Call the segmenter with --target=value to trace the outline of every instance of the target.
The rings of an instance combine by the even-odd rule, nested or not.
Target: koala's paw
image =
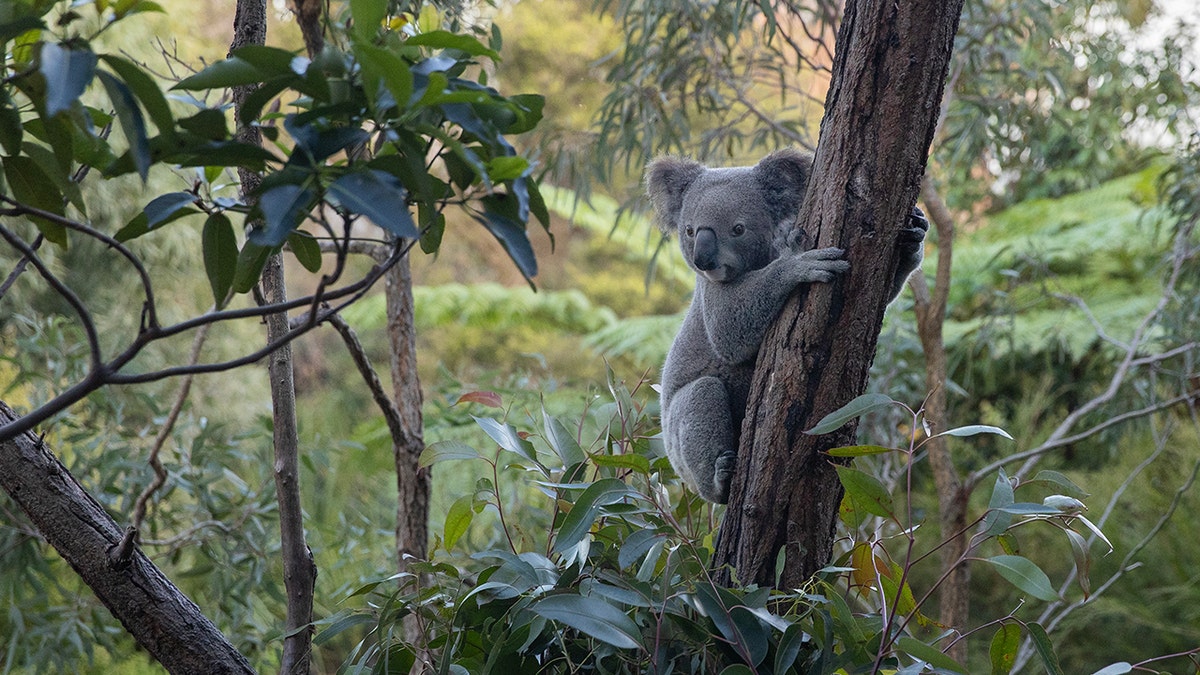
[[[733,452],[725,452],[717,457],[715,464],[714,478],[714,482],[719,499],[717,503],[727,503],[732,476],[736,465],[737,455]]]
[[[794,258],[797,283],[810,282],[825,283],[831,281],[835,276],[848,270],[850,266],[849,262],[842,259],[845,253],[841,248],[830,247],[821,249],[816,249],[797,254]]]
[[[787,249],[794,252],[803,252],[813,248],[815,242],[808,233],[803,228],[797,227],[792,227],[785,235],[784,242]]]
[[[914,206],[908,218],[906,229],[901,230],[898,240],[897,247],[901,254],[906,258],[912,258],[917,256],[921,253],[925,237],[930,225],[923,212],[919,208]]]

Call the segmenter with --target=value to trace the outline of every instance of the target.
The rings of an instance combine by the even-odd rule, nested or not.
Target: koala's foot
[[[732,476],[736,466],[737,458],[736,452],[730,451],[720,454],[715,463],[714,482],[717,498],[716,503],[728,503],[729,492]]]
[[[835,276],[848,270],[850,266],[849,262],[842,259],[844,252],[841,248],[830,247],[821,249],[816,249],[797,254],[793,257],[796,283],[814,282],[823,283],[831,281]]]
[[[900,231],[897,246],[899,252],[906,260],[917,256],[921,253],[924,240],[930,225],[924,214],[919,208],[914,206],[908,218],[906,227]]]

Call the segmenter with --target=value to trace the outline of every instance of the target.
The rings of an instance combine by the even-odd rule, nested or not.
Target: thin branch
[[[387,394],[376,372],[371,364],[364,348],[352,327],[338,314],[334,314],[328,320],[342,338],[359,372],[371,392],[372,396],[385,418],[392,438],[398,440],[408,438],[401,419],[400,412],[395,404]]]
[[[28,265],[29,260],[28,256],[22,255],[11,273],[0,286],[0,300],[4,297],[8,291]],[[30,247],[34,252],[40,247],[44,240],[44,236],[39,233]]]
[[[92,372],[99,370],[103,364],[103,357],[100,350],[98,332],[89,312],[79,297],[55,275],[49,269],[33,248],[1,224],[0,235],[14,248],[21,252],[22,256],[29,261],[50,286],[78,313],[89,344]],[[12,437],[0,431],[0,440],[6,440]]]

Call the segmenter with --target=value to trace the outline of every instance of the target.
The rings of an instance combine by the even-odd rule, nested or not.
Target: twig
[[[397,406],[387,394],[375,370],[371,364],[364,348],[353,329],[340,314],[334,314],[327,320],[342,338],[358,370],[372,394],[373,398],[383,414],[393,439],[403,439],[407,437]]]
[[[28,256],[22,255],[11,273],[0,286],[0,299],[3,298],[19,276],[23,273],[28,264],[29,260]],[[40,232],[30,246],[31,250],[36,251],[40,247],[44,240],[44,236]]]

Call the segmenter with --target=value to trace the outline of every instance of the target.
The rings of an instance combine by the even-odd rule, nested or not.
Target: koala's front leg
[[[787,250],[764,268],[750,272],[735,282],[706,284],[697,294],[702,305],[705,328],[710,341],[717,355],[730,364],[744,363],[756,355],[766,331],[793,290],[802,283],[826,283],[849,268],[849,263],[841,259],[845,253],[836,247],[800,252]]]
[[[716,377],[706,376],[697,379],[676,391],[662,411],[664,443],[670,462],[682,479],[706,500],[718,503],[727,503],[730,480],[736,464],[737,436],[733,426],[728,394],[723,382]]]

